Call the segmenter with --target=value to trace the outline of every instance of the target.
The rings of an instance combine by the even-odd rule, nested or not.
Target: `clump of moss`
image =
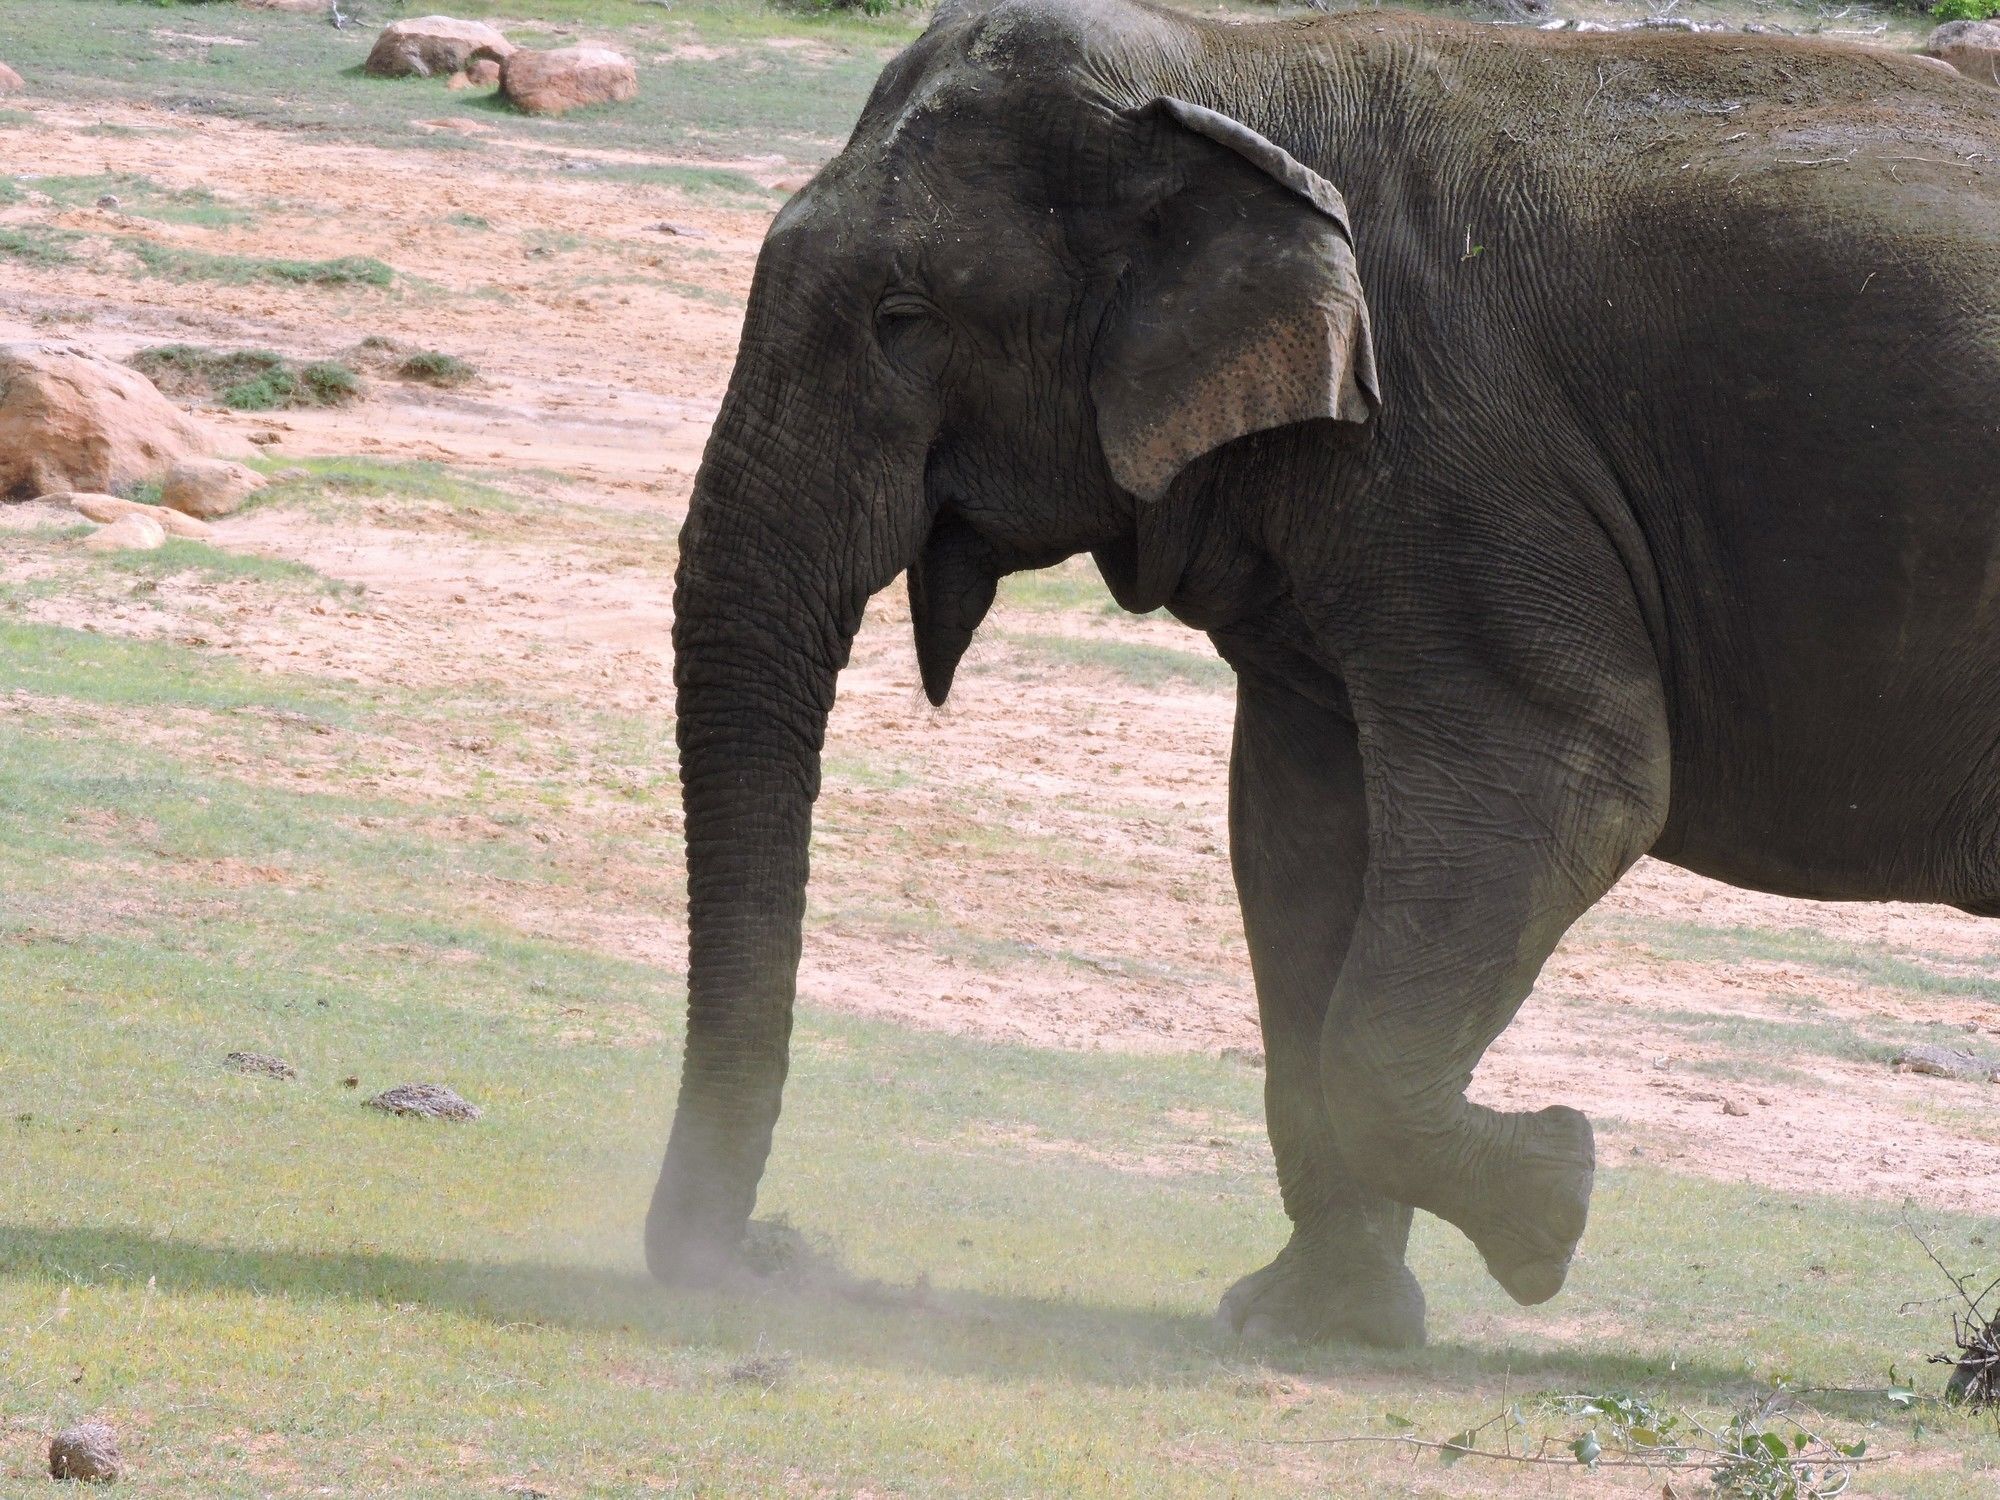
[[[218,350],[183,344],[150,347],[135,354],[129,362],[170,395],[213,399],[232,409],[254,411],[341,405],[359,398],[362,383],[354,370],[338,361],[296,361],[269,350]]]

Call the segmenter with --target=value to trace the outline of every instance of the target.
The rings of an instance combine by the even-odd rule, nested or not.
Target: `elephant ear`
[[[1113,313],[1095,348],[1091,384],[1103,449],[1117,483],[1145,501],[1158,500],[1185,465],[1216,447],[1251,433],[1320,417],[1362,423],[1381,404],[1369,324],[1344,201],[1330,183],[1256,131],[1220,113],[1171,97],[1160,97],[1126,117],[1168,167],[1121,277]]]
[[[996,595],[1000,570],[987,541],[951,510],[940,511],[923,548],[907,571],[907,590],[922,685],[932,706],[942,706],[946,701],[957,666]]]

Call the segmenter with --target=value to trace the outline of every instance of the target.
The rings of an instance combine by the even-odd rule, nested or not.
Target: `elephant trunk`
[[[675,1120],[645,1229],[648,1266],[662,1280],[700,1280],[722,1269],[741,1241],[770,1146],[786,1074],[804,905],[812,809],[819,787],[821,746],[836,684],[868,595],[893,578],[902,561],[856,566],[856,533],[832,475],[815,475],[804,454],[829,451],[816,434],[779,435],[746,409],[741,369],[703,460],[681,541],[673,637],[690,923],[686,1049]]]
[[[646,1225],[646,1262],[661,1279],[702,1278],[728,1261],[749,1219],[784,1089],[814,801],[820,789],[820,746],[854,627],[837,601],[841,581],[829,576],[842,549],[826,524],[831,506],[788,503],[795,488],[778,473],[787,445],[753,441],[735,398],[724,404],[688,509],[674,591],[674,681],[688,872],[688,1036],[672,1133]]]

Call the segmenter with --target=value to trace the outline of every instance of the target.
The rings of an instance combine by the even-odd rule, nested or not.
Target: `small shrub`
[[[411,354],[397,366],[397,372],[402,378],[445,387],[453,387],[467,384],[476,377],[476,369],[471,363],[452,355],[433,351],[420,351]]]
[[[1941,22],[1962,21],[1980,21],[2000,18],[2000,0],[1937,0],[1930,8],[1931,17]]]

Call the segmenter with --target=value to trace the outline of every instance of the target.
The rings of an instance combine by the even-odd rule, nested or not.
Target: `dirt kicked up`
[[[671,1092],[651,1060],[674,1044],[683,938],[669,639],[674,538],[727,374],[759,240],[786,189],[835,146],[809,126],[777,152],[685,141],[619,146],[613,122],[532,130],[402,87],[397,121],[336,138],[144,96],[76,98],[32,84],[0,118],[0,339],[65,339],[118,359],[169,343],[355,362],[365,384],[346,405],[206,414],[259,446],[276,483],[205,544],[175,543],[147,563],[85,554],[73,517],[35,506],[0,507],[0,627],[15,633],[0,725],[61,730],[136,765],[195,767],[254,798],[326,798],[328,826],[365,841],[416,828],[457,848],[438,889],[458,919],[659,981],[542,1005],[541,1057],[637,1055],[648,1097],[618,1095],[607,1125],[634,1144],[608,1170],[629,1195],[589,1224],[629,1275],[646,1170]],[[1253,1111],[1260,1041],[1227,865],[1224,801],[1233,687],[1203,639],[1166,619],[1122,615],[1082,562],[1009,581],[942,712],[923,704],[899,589],[872,605],[829,729],[801,995],[816,1015],[795,1107],[812,1120],[811,1076],[906,1032],[965,1037],[1039,1053],[1102,1053],[1109,1068],[1212,1067],[1217,1099],[1150,1099],[1141,1126],[1107,1136],[1053,1105],[1013,1115],[980,1105],[928,1152],[990,1154],[1138,1194],[1185,1179],[1254,1201],[1274,1250],[1269,1163]],[[1729,889],[1647,861],[1571,935],[1475,1079],[1474,1098],[1514,1108],[1569,1102],[1594,1116],[1605,1168],[1753,1193],[1822,1193],[1871,1222],[1952,1213],[1975,1248],[2000,1196],[2000,1093],[1891,1066],[1916,1042],[2000,1053],[2000,925],[1942,909],[1802,904]],[[218,842],[167,860],[163,818],[107,805],[56,814],[78,839],[76,908],[20,893],[12,943],[146,945],[195,905],[212,915],[279,892],[308,908],[318,889],[286,856]],[[713,1493],[1048,1493],[1056,1468],[882,1468],[847,1450],[821,1472],[766,1430],[737,1467],[705,1470]],[[1491,1493],[1512,1480],[1318,1467],[1303,1455],[1217,1461],[1218,1439],[1197,1419],[1146,1441],[1186,1493],[1247,1492],[1364,1471],[1380,1493]],[[659,60],[858,69],[901,39],[710,33],[664,20],[613,38]],[[1429,1393],[1366,1395],[1351,1422],[1394,1399],[1425,1420],[1449,1368],[1249,1370],[1240,1354],[1202,1354],[1269,1417],[1354,1380]],[[635,1493],[689,1478],[659,1457],[602,1482],[433,1455],[413,1459],[403,1493]],[[205,57],[316,19],[92,4],[137,50]],[[1523,1314],[1490,1299],[1449,1338],[1605,1341],[1617,1314],[1600,1302]],[[378,1493],[365,1464],[321,1490],[284,1433],[230,1429],[251,1493]],[[0,1375],[2,1477],[25,1475],[46,1414],[25,1387],[93,1357],[42,1352]],[[1865,1493],[1986,1494],[2000,1449],[1964,1436]],[[185,269],[356,256],[390,267],[388,286],[319,285]],[[400,378],[353,352],[367,341],[457,355],[477,374],[449,390]],[[663,1356],[607,1346],[592,1353],[625,1393],[682,1389],[697,1377]],[[143,651],[77,673],[133,674],[132,691],[87,691],[20,651]],[[43,1109],[23,1052],[0,1039],[0,1105],[21,1118]],[[181,1447],[175,1483],[204,1483],[186,1417],[127,1417]],[[1181,1290],[1200,1305],[1257,1262],[1215,1253]],[[32,1289],[13,1311],[46,1317],[30,1267],[67,1260],[50,1247],[0,1263]],[[773,1183],[804,1214],[821,1203],[792,1164]],[[1913,1270],[1907,1286],[1846,1291],[1893,1302],[1936,1294]],[[1005,1274],[1012,1291],[1059,1295],[1030,1262]],[[0,1240],[32,1214],[0,1181]],[[837,1230],[864,1262],[867,1234]]]

